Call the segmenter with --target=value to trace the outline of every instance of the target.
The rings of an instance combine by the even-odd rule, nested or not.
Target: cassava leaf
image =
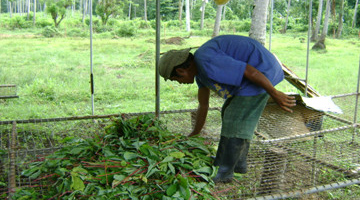
[[[135,158],[139,157],[139,155],[135,153],[127,151],[127,152],[124,153],[124,159],[127,161],[129,161]]]
[[[163,161],[162,162],[162,163],[169,162],[173,161],[174,157],[170,156],[166,156],[168,157],[165,157]]]
[[[83,191],[85,187],[84,183],[79,176],[79,174],[74,172],[72,172],[71,175],[72,182],[70,188],[71,186],[71,189]]]
[[[41,170],[37,170],[37,171],[33,173],[33,174],[28,177],[31,179],[35,179],[39,177],[41,173]]]
[[[170,155],[171,156],[175,158],[178,158],[179,159],[184,157],[186,155],[184,153],[180,152],[171,152]]]
[[[173,166],[169,161],[168,166],[172,174],[176,174],[174,166]]]
[[[88,148],[87,147],[79,146],[78,147],[72,148],[70,152],[70,154],[74,155],[78,155],[79,154],[83,151],[86,151]]]
[[[195,171],[201,173],[207,173],[205,174],[211,175],[213,171],[211,167],[207,166],[204,166],[200,168],[193,171]]]
[[[170,197],[176,193],[178,186],[178,184],[172,184],[171,186],[167,188],[166,192],[167,196],[171,196]]]
[[[63,199],[78,199],[84,197],[91,197],[95,194],[97,199],[110,199],[116,196],[117,199],[137,199],[141,200],[160,199],[164,200],[171,199],[214,199],[209,188],[213,185],[209,174],[214,175],[216,169],[208,158],[212,150],[198,138],[188,138],[180,134],[169,132],[161,126],[160,122],[153,117],[138,116],[129,120],[122,118],[111,121],[111,125],[107,127],[103,134],[97,134],[91,139],[73,139],[74,142],[47,157],[45,161],[33,162],[29,164],[32,168],[22,173],[34,177],[56,174],[48,179],[52,186],[36,196],[45,195],[50,198],[61,195]],[[200,184],[195,178],[188,176],[192,171],[207,182]],[[192,195],[190,187],[196,191]],[[48,181],[44,177],[41,181]]]
[[[127,177],[124,175],[114,175],[114,177],[113,178],[118,181],[121,181],[125,179]]]

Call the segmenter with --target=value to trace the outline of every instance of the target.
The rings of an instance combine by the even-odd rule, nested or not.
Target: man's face
[[[194,83],[194,77],[186,76],[183,76],[179,77],[171,77],[170,80],[172,81],[176,81],[181,84],[190,84]]]
[[[169,79],[172,81],[176,81],[181,84],[190,84],[194,83],[194,75],[191,71],[190,67],[188,68],[178,68],[177,67],[176,72],[178,76],[174,76]]]

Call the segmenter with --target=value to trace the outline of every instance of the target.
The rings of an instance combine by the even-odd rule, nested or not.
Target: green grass
[[[57,117],[91,114],[90,75],[90,39],[65,37],[45,38],[38,35],[17,37],[15,33],[10,36],[2,34],[0,41],[0,84],[17,84],[19,99],[1,100],[0,120]],[[99,37],[95,35],[93,41],[93,70],[95,86],[95,115],[134,112],[146,112],[155,110],[155,36],[153,30],[140,30],[134,38],[123,38]],[[330,38],[326,39],[327,51],[310,51],[309,68],[309,84],[323,95],[331,95],[355,92],[356,88],[360,42],[357,38],[340,40]],[[289,67],[301,77],[305,79],[306,53],[306,42],[301,44],[299,37],[306,37],[306,33],[293,34],[288,35],[272,34],[272,51]],[[197,104],[196,93],[197,85],[180,85],[174,82],[164,82],[161,78],[160,105],[161,110],[186,109],[196,108]],[[170,49],[176,49],[199,46],[209,39],[209,36],[194,36],[185,40],[182,45],[161,44],[161,53]],[[168,38],[179,35],[185,37],[189,33],[169,30],[161,33],[161,38]],[[286,92],[299,92],[285,81],[276,87]],[[222,100],[213,95],[211,106],[221,106]],[[248,33],[237,33],[243,35]],[[18,34],[23,35],[22,31]]]
[[[308,83],[322,95],[331,95],[349,93],[356,91],[357,80],[359,64],[359,58],[360,40],[356,38],[343,40],[337,39],[327,38],[325,42],[326,46],[326,50],[310,50],[309,55]],[[272,51],[278,56],[281,61],[293,70],[296,74],[302,78],[305,78],[307,50],[307,41],[301,43],[299,37],[306,38],[305,34],[302,35],[274,35],[272,43]],[[315,43],[310,43],[310,49],[314,44]]]

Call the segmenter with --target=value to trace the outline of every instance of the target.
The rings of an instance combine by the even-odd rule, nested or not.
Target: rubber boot
[[[243,145],[242,146],[241,152],[239,158],[239,159],[234,169],[235,174],[236,173],[240,173],[243,174],[247,173],[247,161],[248,151],[250,146],[250,142],[249,140],[245,140]]]
[[[244,149],[243,147],[246,140],[244,139],[234,138],[230,138],[222,137],[225,139],[223,139],[221,144],[219,144],[219,148],[217,152],[216,160],[217,162],[216,163],[219,167],[217,174],[212,180],[216,183],[222,182],[223,183],[227,183],[231,182],[234,174],[234,169],[236,165],[239,160],[241,154],[241,150]]]
[[[213,163],[214,166],[219,166],[219,164],[221,161],[221,156],[224,151],[226,144],[228,140],[228,138],[221,136],[220,139],[217,151],[216,156]]]

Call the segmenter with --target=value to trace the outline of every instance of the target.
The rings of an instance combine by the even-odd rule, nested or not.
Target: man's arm
[[[189,136],[193,136],[199,134],[203,127],[205,123],[209,106],[209,103],[210,91],[208,88],[204,87],[198,89],[198,100],[199,104],[196,117],[196,120],[193,132],[190,134],[189,135]]]
[[[265,75],[252,66],[248,64],[247,63],[246,69],[244,75],[244,77],[252,82],[265,89],[267,92],[282,109],[289,112],[293,111],[289,108],[296,105],[296,101],[294,96],[289,96],[280,91],[276,90],[272,84]]]

